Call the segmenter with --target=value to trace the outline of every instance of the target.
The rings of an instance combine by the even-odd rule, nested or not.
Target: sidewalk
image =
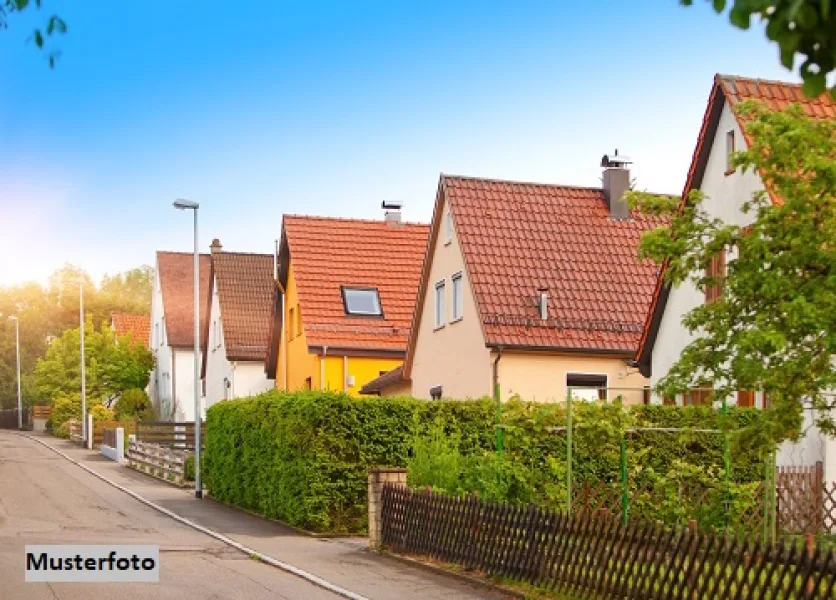
[[[444,575],[432,573],[388,557],[368,552],[366,538],[313,538],[302,535],[278,523],[257,517],[208,499],[198,500],[193,497],[193,490],[183,490],[115,463],[92,451],[83,449],[67,441],[45,435],[35,435],[40,439],[102,475],[155,503],[182,516],[274,558],[310,572],[332,583],[374,600],[399,600],[505,598],[502,594]],[[135,501],[125,494],[126,503]]]

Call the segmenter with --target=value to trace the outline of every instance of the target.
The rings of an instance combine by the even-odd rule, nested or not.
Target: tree
[[[109,306],[113,310],[135,314],[149,314],[153,289],[154,273],[153,267],[144,265],[112,276],[105,275],[98,292],[98,301]]]
[[[155,364],[152,353],[142,345],[131,342],[130,335],[115,339],[114,334],[107,324],[103,323],[98,331],[94,328],[92,318],[87,316],[85,328],[86,386],[88,397],[110,406],[122,392],[134,388],[144,388],[148,383],[150,372]],[[50,343],[45,357],[38,359],[34,373],[35,383],[40,394],[52,400],[58,397],[71,395],[79,390],[81,385],[80,364],[80,329],[74,328],[65,331],[61,336]]]
[[[826,432],[836,432],[831,412],[835,401],[826,393],[836,387],[836,162],[836,121],[807,118],[796,105],[776,113],[751,100],[736,108],[744,121],[749,147],[733,156],[733,165],[758,172],[767,190],[755,193],[742,209],[755,217],[748,227],[733,226],[708,216],[701,206],[704,196],[693,190],[680,206],[676,200],[632,192],[630,202],[645,211],[672,216],[670,226],[646,233],[641,242],[640,256],[667,263],[665,280],[674,287],[688,281],[704,291],[707,286],[722,285],[720,299],[693,309],[683,319],[683,324],[695,337],[656,388],[661,395],[670,396],[707,383],[713,385],[717,399],[742,390],[764,390],[772,407],[767,429],[760,432],[774,440],[796,437],[800,429],[803,401],[821,410],[819,426]],[[724,278],[706,276],[707,265],[724,249],[730,258]]]
[[[749,29],[753,15],[766,22],[765,33],[770,40],[778,44],[781,64],[790,70],[794,69],[796,53],[802,55],[803,60],[798,70],[804,81],[804,92],[809,97],[818,97],[827,88],[827,76],[836,70],[836,3],[831,0],[734,0],[729,13],[730,23],[741,29]],[[724,0],[711,0],[716,13],[723,13],[728,3]],[[681,4],[690,6],[694,0],[680,0]],[[836,100],[836,84],[831,89],[831,93]]]
[[[43,49],[48,38],[50,38],[58,34],[65,34],[67,31],[67,26],[64,20],[57,15],[52,14],[47,20],[44,26],[36,28],[32,31],[31,39],[35,44],[38,49]],[[0,0],[0,29],[4,29],[8,28],[9,18],[16,13],[20,13],[28,8],[42,9],[42,0]],[[50,68],[53,68],[60,53],[55,50],[51,50],[47,55]]]
[[[120,420],[137,419],[143,420],[148,419],[153,415],[153,407],[147,394],[141,389],[134,388],[126,391],[121,395],[115,406],[114,411],[116,419]]]

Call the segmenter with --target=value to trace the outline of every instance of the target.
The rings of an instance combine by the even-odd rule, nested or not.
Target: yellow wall
[[[402,364],[402,358],[355,357],[329,354],[325,357],[325,386],[321,384],[322,358],[317,354],[309,352],[305,331],[299,331],[299,314],[300,308],[292,263],[288,269],[288,279],[285,295],[283,324],[284,328],[279,350],[276,383],[277,388],[291,391],[305,389],[309,377],[312,389],[328,389],[336,391],[344,391],[357,396],[361,387],[384,372],[394,369]],[[344,384],[346,377],[346,361],[347,359],[347,374],[355,377],[354,385],[346,388]],[[303,312],[301,321],[305,321]]]
[[[635,368],[627,367],[623,358],[573,354],[557,355],[504,351],[499,364],[499,381],[503,400],[507,400],[511,395],[517,394],[524,400],[543,402],[561,402],[566,400],[566,374],[571,373],[606,374],[608,378],[608,399],[614,399],[619,394],[623,395],[625,404],[642,404],[644,396],[643,387],[649,385],[649,380],[641,375]],[[614,388],[628,388],[620,391]],[[485,396],[491,392],[486,389]],[[497,356],[493,353],[492,360]]]

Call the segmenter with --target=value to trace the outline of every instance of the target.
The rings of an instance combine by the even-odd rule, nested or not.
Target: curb
[[[107,478],[35,436],[22,433],[16,433],[21,437],[25,437],[42,445],[101,480],[127,494],[142,503],[170,517],[179,522],[218,540],[260,561],[301,578],[317,586],[351,600],[370,600],[361,595],[333,584],[315,575],[252,549],[208,528],[202,526],[163,507],[149,500],[127,488]]]
[[[445,568],[445,567],[432,564],[413,558],[384,550],[367,550],[370,552],[393,559],[410,566],[416,567],[434,574],[445,576],[463,581],[483,589],[490,591],[503,593],[510,598],[515,598],[523,600],[527,598],[526,594],[520,591],[509,588],[500,584],[491,583],[482,578]]]

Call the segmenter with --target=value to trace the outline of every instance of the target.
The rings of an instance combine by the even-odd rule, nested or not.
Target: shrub
[[[153,415],[153,408],[149,398],[144,390],[134,388],[124,391],[114,406],[114,415],[117,420],[148,420]]]
[[[71,419],[81,419],[81,400],[80,393],[68,396],[61,396],[55,399],[51,420],[57,436],[62,437],[67,437],[67,435],[62,436],[58,433],[61,429],[61,426]]]
[[[274,391],[259,396],[218,403],[208,409],[204,474],[207,485],[217,499],[314,531],[359,532],[366,528],[367,470],[378,466],[409,467],[409,485],[430,486],[452,493],[476,493],[485,498],[546,505],[557,509],[566,508],[566,406],[513,401],[503,404],[504,453],[500,460],[495,451],[496,427],[495,405],[488,399],[461,401],[449,400],[429,402],[410,398],[353,398],[346,395],[314,391],[291,393]],[[574,407],[573,448],[573,483],[588,481],[618,485],[620,470],[620,443],[622,432],[638,427],[715,429],[725,420],[738,431],[762,417],[757,409],[731,409],[727,418],[708,407],[633,407],[626,411],[617,405],[578,403]],[[640,431],[626,433],[631,484],[637,489],[659,486],[680,459],[699,472],[713,476],[722,464],[722,436],[713,433]],[[742,485],[761,479],[764,449],[734,443],[732,457],[734,483]],[[745,498],[745,488],[736,489],[739,498]]]
[[[89,414],[93,416],[94,421],[112,421],[115,419],[114,415],[114,411],[101,404],[98,403],[88,406]]]

